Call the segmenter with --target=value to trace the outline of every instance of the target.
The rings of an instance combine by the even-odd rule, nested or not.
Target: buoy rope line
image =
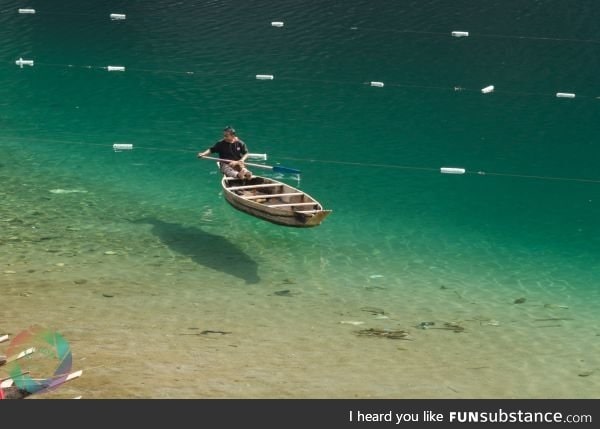
[[[374,27],[355,25],[338,25],[327,25],[327,28],[344,29],[354,31],[370,31],[378,33],[389,32],[400,34],[417,34],[462,37],[477,37],[524,40],[562,42],[579,43],[600,44],[600,40],[565,37],[538,36],[484,33],[473,33],[466,31],[428,31],[408,28],[403,29],[380,27]],[[0,14],[6,14],[11,13],[25,16],[32,15],[39,15],[41,11],[31,8],[6,8],[0,12]],[[66,12],[48,12],[42,11],[42,15],[88,16],[98,16],[100,13]],[[124,13],[106,13],[112,21],[125,21],[128,16]],[[284,27],[284,22],[271,22],[271,27]]]
[[[453,86],[431,85],[422,85],[406,83],[387,83],[374,81],[368,82],[356,82],[328,79],[319,79],[288,77],[283,76],[276,79],[280,81],[317,83],[322,84],[353,85],[369,86],[381,88],[386,87],[406,89],[427,90],[480,93],[484,95],[491,93],[514,96],[565,98],[595,99],[600,100],[600,96],[562,92],[550,93],[529,92],[523,91],[497,90],[493,84],[481,89],[470,88],[459,85]],[[38,65],[71,69],[75,68],[95,70],[107,70],[113,73],[133,72],[165,74],[173,74],[193,76],[198,75],[205,77],[208,75],[213,76],[224,76],[220,73],[215,71],[193,71],[139,68],[128,68],[118,65],[99,66],[91,65],[83,65],[48,63],[39,63],[35,62],[36,67]],[[252,79],[261,80],[276,80],[274,75],[262,75],[245,75],[248,80]],[[34,61],[20,58],[13,63],[22,66],[34,66]]]
[[[299,161],[310,163],[319,163],[345,165],[373,168],[387,168],[409,170],[416,170],[446,173],[444,170],[462,170],[451,174],[466,174],[484,176],[496,176],[518,178],[559,181],[577,182],[588,183],[600,183],[600,179],[575,178],[537,175],[533,175],[509,173],[481,171],[471,171],[460,168],[436,168],[428,167],[406,166],[390,164],[356,162],[329,160],[323,160],[286,157],[279,157],[280,159],[294,161]]]
[[[291,157],[280,156],[278,159],[290,161],[296,161],[310,164],[315,163],[337,165],[342,165],[365,168],[390,169],[433,172],[451,174],[462,174],[482,176],[493,176],[524,179],[556,181],[600,184],[600,179],[551,176],[496,172],[467,170],[463,168],[443,167],[439,168],[378,163],[359,162],[331,160]],[[7,136],[2,138],[9,140],[32,141],[66,144],[72,145],[74,144],[93,147],[99,147],[111,149],[114,147],[103,143],[94,143],[78,141],[71,141],[55,139],[16,137]],[[129,150],[141,150],[157,152],[162,152],[185,153],[196,154],[198,150],[186,149],[162,148],[119,143],[114,143],[114,145],[130,146]]]
[[[74,68],[96,70],[123,71],[129,71],[147,73],[165,73],[169,74],[192,75],[198,73],[206,75],[207,74],[214,74],[213,72],[207,71],[198,72],[177,70],[161,69],[133,68],[122,66],[116,66],[118,65],[110,66],[84,65],[67,64],[49,63],[43,63],[35,62],[35,66],[39,65],[51,67],[64,68]],[[109,66],[110,68],[119,67],[123,69],[117,70],[109,70]]]
[[[332,26],[330,27],[343,28],[347,28],[354,31],[361,30],[373,31],[378,33],[389,32],[403,34],[416,34],[433,35],[447,37],[449,36],[462,38],[463,37],[479,37],[505,39],[529,40],[534,41],[569,42],[570,43],[581,43],[600,44],[600,40],[589,39],[567,38],[544,36],[536,36],[501,34],[483,33],[475,33],[464,31],[427,31],[407,29],[379,28],[373,27],[354,26],[352,27]]]
[[[588,39],[566,38],[553,37],[533,36],[504,35],[500,34],[480,34],[477,36],[489,38],[512,39],[540,41],[571,42],[569,43],[596,44],[600,45],[600,40]]]
[[[13,14],[21,16],[37,15],[68,16],[76,16],[97,17],[101,14],[98,13],[72,12],[55,12],[41,11],[41,13],[38,9],[28,8],[23,7],[19,8],[10,7],[0,11],[0,14]],[[112,20],[124,20],[126,15],[120,14],[109,14],[107,11],[106,15],[111,17]],[[118,15],[114,18],[113,15]]]

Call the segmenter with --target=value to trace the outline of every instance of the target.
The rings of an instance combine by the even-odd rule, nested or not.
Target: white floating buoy
[[[276,22],[271,22],[271,25],[274,27],[282,27],[284,26],[284,22],[274,21]]]
[[[113,20],[124,20],[126,19],[126,15],[124,14],[111,13],[110,15],[110,19]]]
[[[107,66],[107,70],[110,71],[125,71],[125,67],[123,66],[109,66],[111,65]]]
[[[370,84],[370,86],[375,87],[384,87],[384,83],[382,82],[375,81],[371,81]]]
[[[465,174],[466,170],[463,168],[443,167],[441,167],[440,170],[441,173],[446,174]]]
[[[256,79],[261,80],[273,80],[274,78],[274,76],[273,75],[259,74],[257,76],[256,74]]]
[[[451,34],[454,37],[467,37],[469,36],[469,32],[461,31],[452,31]]]
[[[34,61],[32,60],[25,60],[21,58],[19,58],[19,59],[15,61],[15,64],[21,68],[23,68],[24,65],[33,66],[34,66]]]
[[[486,87],[482,89],[481,88],[481,92],[485,94],[490,93],[494,91],[494,85],[490,85]]]
[[[561,98],[574,98],[577,96],[573,93],[566,93],[558,92],[557,94],[556,92],[556,97]]]
[[[113,150],[117,151],[128,150],[132,150],[133,148],[133,144],[118,143],[114,143],[116,144],[113,144]]]
[[[18,8],[18,13],[21,14],[34,14],[36,13],[35,9],[27,8],[20,8],[19,10]]]

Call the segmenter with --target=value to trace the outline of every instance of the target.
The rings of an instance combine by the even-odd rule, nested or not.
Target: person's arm
[[[241,142],[244,151],[245,149],[245,153],[244,153],[239,161],[240,162],[243,164],[248,157],[249,156],[249,152],[245,143],[238,138],[236,136],[236,140]]]
[[[198,158],[201,158],[210,154],[211,153],[210,149],[206,149],[205,151],[201,152],[200,151],[197,155]]]

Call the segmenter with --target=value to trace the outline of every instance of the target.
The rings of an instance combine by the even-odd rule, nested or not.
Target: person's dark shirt
[[[237,161],[241,159],[243,155],[247,154],[247,149],[245,143],[241,140],[238,139],[236,142],[230,143],[225,140],[220,141],[210,148],[210,153],[219,153],[219,158]]]

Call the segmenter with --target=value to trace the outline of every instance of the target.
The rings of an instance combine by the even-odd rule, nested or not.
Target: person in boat
[[[232,161],[219,163],[221,172],[228,177],[236,177],[242,179],[252,179],[252,173],[245,167],[244,162],[249,154],[246,144],[237,136],[234,128],[227,126],[223,131],[223,139],[217,142],[216,144],[202,152],[199,152],[197,156],[201,158],[212,153],[218,153],[219,158]]]

